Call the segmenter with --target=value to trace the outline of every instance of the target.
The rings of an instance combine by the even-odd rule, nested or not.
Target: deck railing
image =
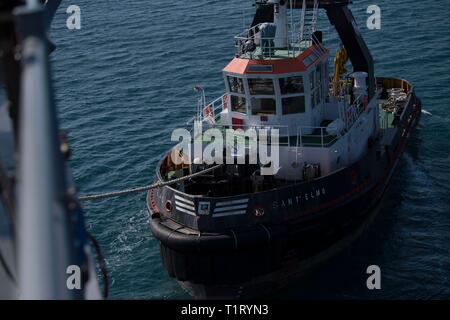
[[[209,125],[202,125],[202,134],[209,129],[217,129],[222,132],[223,137],[225,138],[227,129],[234,129],[234,135],[238,138],[248,136],[248,130],[253,128],[260,139],[261,130],[264,128],[268,138],[267,143],[269,145],[275,143],[270,140],[271,134],[275,129],[278,130],[278,134],[279,136],[277,144],[281,146],[302,148],[303,147],[309,147],[328,148],[341,138],[341,133],[329,133],[328,128],[319,126],[315,127],[311,126],[298,126],[294,128],[284,125],[241,125],[233,124],[228,125],[217,123],[209,123]],[[191,135],[194,131],[194,127],[190,127]]]
[[[263,131],[264,129],[264,133],[267,137],[267,145],[272,145],[276,144],[282,146],[290,146],[295,145],[295,137],[292,137],[289,133],[289,126],[277,125],[266,126],[264,125],[231,125],[217,124],[213,124],[209,126],[202,126],[202,135],[206,131],[210,129],[217,129],[221,132],[224,139],[226,138],[226,130],[234,129],[233,136],[238,139],[244,139],[251,140],[251,135],[249,130],[254,130],[257,139],[261,139]],[[274,130],[278,130],[278,142],[272,141],[272,134]],[[191,126],[191,130],[190,132],[195,134],[195,130]],[[259,143],[259,140],[255,141]],[[197,137],[195,135],[194,139]]]
[[[302,126],[298,126],[297,129],[297,147],[316,147],[327,148],[334,144],[340,137],[340,134],[331,134],[327,132],[327,127],[318,127]],[[305,134],[305,132],[312,132],[309,134]]]
[[[223,107],[227,108],[228,96],[228,94],[223,95],[217,99],[209,103],[203,108],[202,112],[201,119],[205,120],[209,119],[211,120],[215,120],[212,122],[217,122],[220,118],[220,112],[225,109]]]

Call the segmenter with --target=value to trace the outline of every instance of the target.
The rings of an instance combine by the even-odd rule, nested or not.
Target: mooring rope
[[[134,193],[138,193],[148,191],[154,189],[160,188],[180,182],[191,179],[200,175],[208,173],[220,168],[224,164],[220,164],[215,166],[183,177],[168,181],[164,182],[157,182],[151,185],[145,186],[126,189],[119,191],[110,192],[106,193],[92,195],[80,196],[79,199],[80,201],[84,202],[88,201],[101,200],[109,198],[122,196]]]

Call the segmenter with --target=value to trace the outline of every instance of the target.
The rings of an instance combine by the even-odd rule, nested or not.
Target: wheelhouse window
[[[248,83],[251,95],[272,95],[275,93],[274,88],[273,80],[271,79],[248,79]]]
[[[252,98],[251,103],[251,111],[252,115],[275,115],[276,113],[276,103],[275,99],[271,98]]]
[[[294,97],[282,98],[282,111],[283,115],[289,114],[293,114],[304,113],[305,111],[305,97],[303,96],[298,96]]]
[[[246,102],[246,101],[245,97],[235,96],[236,95],[231,95],[231,110],[234,112],[247,113]]]
[[[299,76],[295,76],[297,77],[280,78],[279,80],[281,92],[281,94],[291,94],[302,93],[304,92],[304,88],[303,77]]]
[[[230,91],[234,93],[245,94],[244,83],[242,78],[232,77],[233,76],[228,76],[228,81],[230,89]]]

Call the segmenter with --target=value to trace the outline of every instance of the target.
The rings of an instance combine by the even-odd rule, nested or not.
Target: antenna
[[[300,44],[304,39],[304,34],[305,22],[306,4],[306,0],[303,0],[303,2],[301,12],[300,29]]]
[[[314,0],[314,4],[312,20],[311,27],[311,34],[317,31],[317,27],[318,11],[318,0]]]

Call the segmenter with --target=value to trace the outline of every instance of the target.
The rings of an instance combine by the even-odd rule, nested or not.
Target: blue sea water
[[[122,189],[151,183],[158,158],[171,146],[170,137],[172,130],[186,122],[195,112],[194,85],[200,84],[206,89],[208,100],[219,96],[223,89],[221,70],[234,55],[233,36],[241,31],[246,22],[242,15],[251,13],[251,1],[234,0],[163,1],[114,0],[106,1],[71,0],[63,1],[52,26],[51,36],[58,48],[52,55],[52,66],[61,126],[68,131],[73,154],[71,164],[81,195]],[[407,298],[421,299],[450,298],[450,218],[449,201],[450,158],[449,151],[450,115],[450,13],[446,10],[447,0],[354,1],[352,9],[366,41],[374,56],[377,75],[396,76],[412,81],[423,102],[424,113],[395,174],[380,214],[370,229],[353,246],[306,278],[271,297],[295,299],[340,298],[394,299]],[[158,244],[149,231],[144,195],[144,194],[83,204],[89,229],[98,239],[103,249],[111,279],[110,297],[121,299],[175,299],[188,297],[166,273],[161,264]],[[374,264],[380,266],[382,273],[382,290],[369,291],[366,286],[366,267]],[[381,6],[382,30],[367,30],[366,25],[366,8],[373,3]],[[72,4],[81,6],[82,30],[67,30],[65,9]],[[334,37],[325,15],[320,15],[326,40]],[[337,42],[330,39],[330,47],[335,47]]]

